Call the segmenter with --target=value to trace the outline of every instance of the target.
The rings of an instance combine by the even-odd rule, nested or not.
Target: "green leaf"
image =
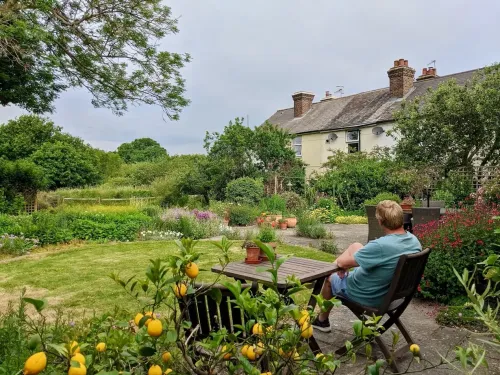
[[[209,296],[218,304],[220,304],[222,300],[222,293],[220,289],[216,288],[211,288],[208,293]]]
[[[43,299],[36,299],[25,297],[23,297],[23,301],[34,306],[36,310],[36,311],[40,313],[47,305],[47,301]]]
[[[173,343],[177,341],[177,332],[172,330],[170,330],[167,332],[166,339],[167,337],[167,342]]]
[[[142,356],[146,357],[150,357],[156,354],[156,349],[151,347],[146,346],[139,348],[139,354]]]

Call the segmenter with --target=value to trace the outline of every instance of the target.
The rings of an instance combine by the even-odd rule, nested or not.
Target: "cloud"
[[[203,152],[204,131],[221,131],[233,117],[248,116],[251,125],[259,125],[278,109],[292,106],[291,93],[300,90],[313,91],[320,100],[326,90],[334,91],[337,85],[343,85],[347,94],[388,86],[387,72],[394,59],[405,58],[418,71],[432,60],[437,60],[438,74],[442,75],[477,68],[499,61],[498,48],[500,1],[484,0],[479,7],[467,0],[445,0],[432,2],[389,0],[328,1],[278,0],[247,0],[237,1],[209,0],[199,1],[169,0],[173,14],[179,17],[180,34],[168,36],[161,44],[166,50],[191,53],[193,60],[183,71],[191,104],[182,114],[179,122],[165,121],[160,110],[152,106],[132,107],[123,117],[116,117],[109,110],[92,108],[89,94],[82,90],[69,90],[56,103],[57,112],[50,117],[67,131],[84,139],[94,145],[108,150],[139,137],[151,137],[161,143],[171,154]],[[7,106],[0,111],[0,122],[21,114],[19,110]]]

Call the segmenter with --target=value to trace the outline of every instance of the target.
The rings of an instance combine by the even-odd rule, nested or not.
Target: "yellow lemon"
[[[264,348],[264,344],[262,342],[258,342],[255,349],[255,353],[260,356],[261,355],[263,354]]]
[[[99,352],[104,352],[106,349],[106,344],[103,342],[101,342],[97,344],[96,349]]]
[[[36,375],[43,371],[45,368],[47,364],[47,358],[44,352],[38,352],[29,357],[25,363],[23,373],[25,375]]]
[[[418,356],[420,353],[420,349],[419,345],[415,344],[412,344],[410,347],[410,351],[414,354],[412,355]]]
[[[71,356],[71,361],[75,361],[80,363],[81,364],[85,365],[86,361],[84,356],[80,353],[76,353],[72,358]]]
[[[75,367],[71,366],[68,371],[68,375],[86,375],[87,371],[86,367],[82,364],[81,363],[79,367]]]
[[[245,357],[247,356],[247,352],[248,352],[249,345],[244,345],[241,350],[241,354]]]
[[[254,346],[249,346],[246,355],[247,353],[247,358],[252,361],[256,359],[258,356],[255,350]]]
[[[172,356],[171,357],[171,353],[167,351],[162,354],[162,360],[165,364],[166,363],[170,361]]]
[[[137,313],[134,319],[134,322],[138,327],[141,320],[144,316],[142,313]]]
[[[301,358],[300,357],[299,353],[295,352],[293,356],[294,360],[297,361]]]
[[[185,271],[186,275],[191,279],[195,279],[198,275],[199,274],[199,270],[198,266],[194,263],[190,262],[192,263],[187,264]]]
[[[301,326],[301,337],[307,339],[308,339],[313,336],[313,328],[312,326],[308,321]]]
[[[309,322],[310,320],[310,316],[308,311],[307,310],[303,310],[301,313],[301,318],[300,318],[298,323],[301,327],[306,321]]]
[[[149,319],[143,324],[146,326],[148,326],[151,321],[156,318],[156,314],[154,314],[154,313],[150,311],[145,313],[145,316],[148,316],[152,318],[153,319]]]
[[[324,355],[323,353],[320,353],[316,354],[315,358],[320,361],[322,361],[324,356]]]
[[[173,370],[169,368],[165,370],[164,375],[167,375],[173,372]]]
[[[255,335],[262,335],[263,333],[263,329],[261,324],[259,323],[254,324],[254,325],[252,329],[252,333]]]
[[[80,353],[80,349],[79,345],[76,341],[72,341],[69,346],[70,350],[70,354]]]
[[[162,375],[162,371],[161,367],[157,365],[154,365],[150,367],[148,371],[148,375]]]
[[[148,334],[152,337],[159,337],[162,333],[163,330],[161,321],[157,319],[155,319],[151,321],[148,326],[147,329]]]
[[[272,373],[270,372],[266,372],[264,373],[259,374],[261,375],[272,375]]]
[[[221,353],[223,353],[223,359],[225,360],[229,360],[232,356],[231,349],[224,345],[221,350]]]
[[[182,283],[174,286],[174,293],[178,299],[185,296],[187,292],[187,288],[185,284]]]

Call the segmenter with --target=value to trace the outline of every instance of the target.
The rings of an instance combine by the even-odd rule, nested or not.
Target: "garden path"
[[[468,341],[474,341],[484,338],[484,334],[475,333],[464,329],[439,326],[435,321],[438,305],[414,299],[402,316],[401,320],[409,330],[416,343],[420,345],[422,357],[436,364],[440,362],[440,354],[444,356],[448,355],[448,359],[453,360],[454,356],[453,351],[456,345],[466,346]],[[333,309],[330,315],[330,321],[332,329],[332,333],[323,333],[316,330],[314,334],[320,346],[324,352],[331,352],[342,346],[345,340],[352,339],[352,323],[356,317],[344,306]],[[362,374],[366,358],[360,353],[355,364],[350,363],[344,364],[336,374]],[[500,358],[493,356],[494,351],[490,349],[488,357],[489,369],[482,368],[477,374],[500,374]],[[429,369],[423,372],[427,374],[454,374],[458,372],[445,365],[438,368]],[[413,357],[409,354],[398,361],[401,370],[406,370]],[[389,347],[393,335],[387,331],[382,337]],[[382,353],[374,343],[373,352],[376,358],[384,358]],[[416,363],[412,363],[409,371],[415,371],[423,368]],[[400,347],[404,341],[401,336]],[[397,328],[390,328],[397,332]]]

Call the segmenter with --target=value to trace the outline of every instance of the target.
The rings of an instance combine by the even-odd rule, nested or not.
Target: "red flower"
[[[422,292],[422,289],[420,285],[419,285],[417,289],[419,291],[417,292]]]
[[[482,240],[477,240],[477,242],[476,240],[477,244],[481,246],[485,244],[484,243]]]

